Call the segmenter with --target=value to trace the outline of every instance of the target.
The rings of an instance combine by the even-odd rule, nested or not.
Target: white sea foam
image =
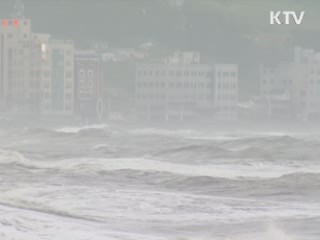
[[[107,125],[103,124],[99,124],[101,125],[91,125],[79,127],[65,127],[57,129],[55,129],[56,132],[65,133],[77,133],[83,130],[94,129],[103,129],[107,127]]]
[[[268,223],[270,224],[266,224],[265,230],[263,232],[255,233],[249,234],[251,233],[244,234],[240,234],[240,236],[228,238],[224,240],[298,240],[280,228],[275,225],[276,224]]]
[[[320,165],[298,165],[286,166],[273,163],[259,162],[243,163],[239,162],[236,164],[222,164],[224,163],[210,164],[192,165],[166,162],[144,158],[116,158],[112,159],[94,158],[85,158],[67,159],[51,161],[33,160],[26,158],[18,152],[10,151],[0,150],[0,164],[7,164],[12,163],[21,165],[27,167],[62,170],[67,171],[94,173],[103,170],[107,171],[128,170],[164,172],[188,176],[200,177],[198,176],[235,179],[244,178],[275,178],[290,174],[299,173],[320,173]]]

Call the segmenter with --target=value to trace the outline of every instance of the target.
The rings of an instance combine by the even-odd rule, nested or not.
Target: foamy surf
[[[167,133],[151,130],[140,132],[99,125],[68,129],[35,129],[2,131],[0,142],[0,212],[0,232],[2,239],[71,239],[75,237],[81,239],[175,240],[182,236],[188,239],[221,240],[263,240],[267,239],[304,240],[317,240],[320,215],[319,197],[320,167],[318,159],[319,154],[320,138],[306,135],[302,136],[288,135],[280,136],[228,134],[227,135],[196,132]],[[277,227],[269,229],[264,222],[275,222]]]

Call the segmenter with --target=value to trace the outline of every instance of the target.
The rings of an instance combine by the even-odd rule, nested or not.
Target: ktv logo
[[[274,12],[276,11],[271,11],[270,14],[270,24],[273,25],[277,24],[279,25],[284,24],[288,25],[292,23],[292,22],[298,25],[302,24],[303,21],[305,16],[305,11],[303,11],[298,14],[294,11],[280,11]]]

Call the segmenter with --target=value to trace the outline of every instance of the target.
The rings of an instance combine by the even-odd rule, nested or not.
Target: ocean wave
[[[289,136],[278,136],[274,137],[253,137],[255,138],[245,137],[236,139],[220,140],[206,140],[185,142],[181,142],[179,146],[169,146],[165,149],[155,154],[155,156],[172,161],[202,162],[211,161],[221,158],[225,159],[227,162],[233,159],[255,159],[258,163],[261,159],[271,161],[275,161],[288,160],[288,159],[301,161],[317,159],[320,154],[320,141],[306,139]]]
[[[136,129],[127,131],[131,134],[138,135],[155,135],[174,136],[189,136],[197,133],[196,131],[192,130],[180,130],[174,129],[172,130],[168,129],[150,128],[144,128],[140,129]]]
[[[90,125],[79,127],[66,127],[55,129],[56,132],[63,133],[78,133],[84,130],[97,129],[104,129],[108,126],[104,124],[100,124],[102,125]]]
[[[193,162],[193,163],[206,161],[213,160],[217,158],[227,158],[231,153],[230,151],[219,146],[215,144],[209,143],[204,143],[200,144],[186,144],[182,146],[172,147],[154,154],[155,158],[156,157],[173,161],[183,161],[188,160],[189,163]]]
[[[89,125],[91,126],[73,127],[65,127],[56,129],[46,128],[30,128],[28,127],[23,129],[22,134],[25,136],[29,136],[36,137],[40,136],[44,138],[57,137],[103,137],[110,136],[120,131],[115,129],[110,128],[106,125]],[[20,133],[21,135],[21,132],[17,132]]]
[[[179,176],[194,177],[230,179],[236,180],[251,179],[270,179],[281,178],[285,179],[300,176],[300,180],[304,176],[303,174],[308,174],[312,177],[317,176],[320,172],[320,166],[308,165],[303,166],[287,165],[288,166],[265,162],[254,162],[243,164],[242,162],[226,164],[224,163],[214,163],[197,165],[166,162],[144,158],[78,158],[46,160],[42,159],[29,159],[19,152],[4,150],[0,150],[0,164],[13,164],[30,168],[35,168],[47,170],[51,170],[72,172],[82,174],[93,175],[102,171],[109,172],[123,170],[134,171],[167,173]],[[318,183],[313,178],[313,182]],[[301,174],[303,175],[293,175],[295,174]]]

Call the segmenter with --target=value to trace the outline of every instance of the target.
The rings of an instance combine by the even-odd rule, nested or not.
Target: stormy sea
[[[135,127],[127,128],[104,125],[94,125],[83,127],[44,127],[0,128],[0,240],[7,240],[211,240],[320,240],[320,132],[305,133],[249,131],[225,131],[164,129]]]

